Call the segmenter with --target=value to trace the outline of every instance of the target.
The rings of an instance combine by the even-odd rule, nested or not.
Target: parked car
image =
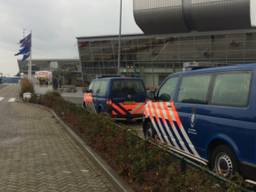
[[[146,92],[143,80],[139,78],[131,77],[102,77],[96,79],[92,81],[87,91],[85,92],[84,97],[83,105],[87,110],[92,111],[99,113],[107,113],[113,118],[117,120],[137,120],[142,119],[144,112],[145,103],[146,97]]]
[[[218,174],[225,177],[229,177],[238,172],[247,179],[256,180],[256,64],[251,64],[247,65],[242,65],[203,69],[179,73],[169,76],[162,84],[156,93],[154,101],[148,101],[145,108],[145,113],[143,123],[143,129],[145,137],[154,137],[166,144],[174,151],[201,163],[207,165]]]

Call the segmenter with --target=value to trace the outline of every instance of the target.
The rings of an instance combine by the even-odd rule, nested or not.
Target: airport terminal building
[[[127,35],[122,37],[122,49],[121,66],[120,70],[123,75],[139,75],[144,79],[147,86],[158,86],[163,79],[170,74],[182,70],[184,63],[198,63],[199,65],[214,66],[249,63],[256,63],[256,31],[249,31],[233,32],[213,35],[207,34],[203,35],[185,36],[161,35],[151,35],[147,36],[141,35]],[[118,47],[118,36],[101,36],[99,37],[84,37],[78,38],[79,51],[84,79],[89,81],[100,75],[109,75],[117,73]]]
[[[144,34],[122,35],[121,58],[121,73],[125,75],[132,75],[141,76],[145,81],[147,87],[157,87],[162,80],[170,74],[182,70],[184,65],[188,64],[208,66],[217,66],[250,63],[256,63],[256,30],[252,28],[256,25],[255,15],[251,15],[252,11],[256,6],[250,4],[254,1],[218,1],[218,3],[211,3],[214,1],[192,1],[188,4],[184,3],[190,1],[179,1],[167,0],[163,1],[149,0],[134,0],[134,16],[137,24],[144,32]],[[89,81],[100,75],[111,75],[117,73],[118,51],[118,36],[99,36],[95,37],[77,37],[82,71],[84,80]]]

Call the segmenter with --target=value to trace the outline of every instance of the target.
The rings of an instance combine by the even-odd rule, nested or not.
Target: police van
[[[113,118],[117,120],[138,120],[143,118],[146,96],[146,92],[143,80],[139,78],[135,77],[109,77],[103,76],[92,81],[88,89],[84,95],[84,100],[83,104],[86,109],[94,112],[101,113],[107,113]]]
[[[144,134],[146,138],[152,137],[156,138],[167,145],[172,150],[201,163],[207,165],[219,175],[225,177],[231,177],[235,172],[239,172],[243,176],[250,182],[256,181],[256,64],[248,64],[232,66],[203,69],[178,73],[170,76],[164,81],[155,95],[154,100],[148,101],[145,107],[143,126]]]

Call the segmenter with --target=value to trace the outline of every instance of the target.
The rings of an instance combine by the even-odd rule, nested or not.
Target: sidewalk
[[[7,109],[1,111],[0,122],[1,120],[0,133],[0,191],[7,192],[57,192],[55,191],[64,192],[104,192],[116,190],[107,176],[104,175],[91,160],[87,157],[85,153],[73,140],[48,112],[33,106],[20,103],[14,103]]]

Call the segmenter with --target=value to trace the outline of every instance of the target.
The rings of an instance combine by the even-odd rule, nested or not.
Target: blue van
[[[256,181],[256,64],[245,64],[233,66],[203,69],[178,73],[169,76],[161,85],[155,96],[154,101],[148,101],[145,108],[143,124],[143,129],[145,137],[155,137],[161,142],[166,144],[174,151],[201,163],[207,165],[219,175],[225,177],[231,177],[235,172],[239,172],[243,176],[250,182]]]
[[[143,80],[141,78],[129,77],[103,77],[93,80],[91,83],[88,90],[84,95],[84,100],[83,104],[85,108],[98,113],[107,113],[113,118],[117,120],[138,120],[143,118],[146,96],[146,92]]]

